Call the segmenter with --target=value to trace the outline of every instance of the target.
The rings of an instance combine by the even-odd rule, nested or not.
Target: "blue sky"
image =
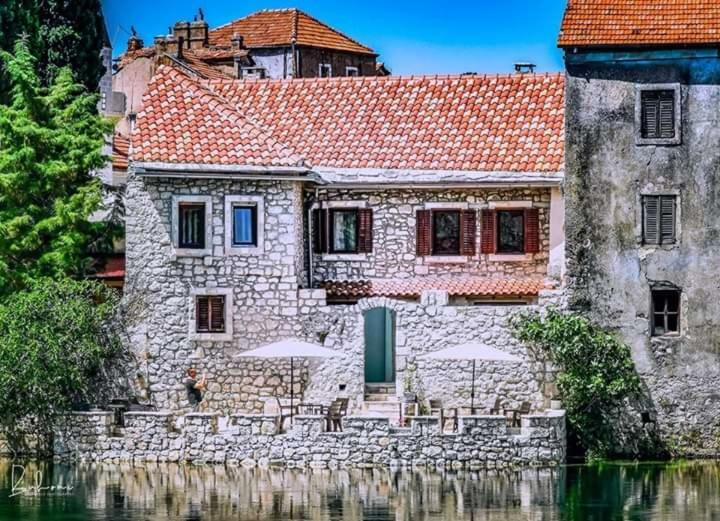
[[[368,0],[362,1],[308,0],[102,0],[109,31],[116,55],[124,50],[130,26],[134,25],[148,45],[155,34],[166,34],[169,25],[179,20],[190,20],[201,6],[212,28],[259,9],[270,8],[297,7],[376,50],[395,74],[417,74],[479,72],[510,72],[515,61],[531,61],[538,64],[538,72],[557,71],[563,69],[562,56],[555,44],[566,0],[477,0],[473,1],[403,0]]]

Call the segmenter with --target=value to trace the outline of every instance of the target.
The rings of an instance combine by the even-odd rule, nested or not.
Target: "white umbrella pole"
[[[290,357],[291,363],[291,404],[290,402],[291,409],[290,414],[291,422],[292,424],[294,412],[294,357]]]
[[[474,406],[475,384],[476,364],[476,360],[473,359],[472,374],[471,400],[471,412],[470,410],[471,415],[474,414]]]

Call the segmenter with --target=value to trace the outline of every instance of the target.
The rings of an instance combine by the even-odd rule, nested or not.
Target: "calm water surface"
[[[68,487],[72,490],[28,490],[11,498],[13,487],[12,464],[0,460],[0,521],[159,520],[318,520],[489,521],[504,520],[720,520],[720,464],[711,462],[630,465],[572,466],[554,470],[531,470],[519,472],[466,472],[456,473],[369,471],[328,471],[250,470],[217,466],[187,466],[170,464],[126,465],[87,464],[73,466],[26,463],[22,486],[35,485]],[[15,483],[19,481],[21,469],[15,468]]]

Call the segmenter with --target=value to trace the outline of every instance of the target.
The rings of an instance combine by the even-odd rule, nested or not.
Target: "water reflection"
[[[76,466],[27,464],[28,477],[44,471],[44,485],[61,482],[75,486],[69,495],[52,495],[47,490],[35,496],[8,497],[12,488],[10,463],[3,461],[0,465],[0,519],[44,520],[146,520],[305,520],[320,521],[343,520],[406,520],[410,521],[459,520],[495,521],[504,520],[589,520],[636,519],[667,520],[674,519],[711,520],[720,517],[720,466],[713,463],[693,463],[681,465],[609,465],[598,467],[573,467],[551,470],[527,470],[520,472],[398,473],[387,470],[315,471],[246,469],[220,466],[190,466],[171,464],[122,465],[86,464]]]

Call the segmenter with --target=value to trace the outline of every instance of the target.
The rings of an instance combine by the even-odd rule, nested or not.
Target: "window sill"
[[[461,264],[469,262],[470,257],[466,256],[456,255],[447,255],[443,256],[437,255],[439,256],[428,256],[422,257],[425,263],[430,264]]]
[[[190,333],[190,340],[195,341],[201,341],[222,342],[231,341],[233,340],[233,336],[231,332],[224,333]]]
[[[678,146],[682,144],[681,137],[669,138],[646,138],[636,137],[635,142],[636,146]]]
[[[212,248],[199,249],[179,248],[175,248],[174,255],[175,253],[175,257],[199,257],[212,256]]]
[[[227,246],[226,249],[226,255],[230,255],[241,256],[245,255],[250,256],[263,254],[265,251],[264,246]]]
[[[533,260],[533,254],[489,254],[488,257],[488,261],[493,262],[527,262]]]
[[[362,261],[367,260],[367,254],[362,253],[362,254],[355,253],[353,254],[349,253],[345,254],[336,253],[338,254],[321,254],[321,260],[330,262],[337,261]]]

